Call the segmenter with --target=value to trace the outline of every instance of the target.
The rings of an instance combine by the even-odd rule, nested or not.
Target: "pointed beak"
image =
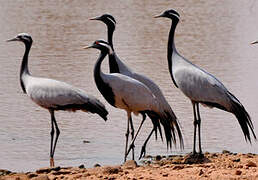
[[[16,36],[15,38],[7,40],[5,41],[8,42],[15,41],[19,41],[19,40]]]
[[[165,17],[163,16],[165,15],[162,14],[154,16],[154,18],[156,18]]]
[[[255,41],[249,44],[253,45],[251,44],[257,44],[258,42],[258,41]]]
[[[88,46],[84,46],[83,49],[87,49],[92,48],[92,45]]]
[[[88,20],[101,20],[100,17],[93,17],[95,18],[91,18]]]

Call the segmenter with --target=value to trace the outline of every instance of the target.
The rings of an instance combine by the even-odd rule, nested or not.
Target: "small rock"
[[[40,175],[38,176],[31,179],[32,180],[49,180],[48,176],[46,175]]]
[[[176,165],[171,169],[175,170],[179,170],[184,169],[184,166],[182,165]]]
[[[5,175],[7,175],[11,173],[11,171],[3,169],[0,169],[0,176]]]
[[[111,167],[107,166],[109,167],[105,167],[103,171],[104,174],[119,174],[117,173],[122,172],[122,170],[120,166],[116,167]]]
[[[31,178],[29,179],[39,176],[37,174],[33,173],[29,173],[27,174],[28,178]]]
[[[218,156],[218,154],[216,153],[214,153],[210,156],[213,158],[219,157]]]
[[[184,157],[177,156],[173,158],[172,163],[173,164],[182,164],[183,158]]]
[[[52,171],[52,170],[55,171],[59,171],[61,169],[58,165],[58,167],[52,167],[54,168],[49,167],[41,168],[37,170],[36,169],[36,173],[40,174],[43,173],[48,173]]]
[[[203,175],[204,173],[202,169],[200,169],[199,174],[199,176]]]
[[[256,163],[255,163],[252,161],[248,161],[246,165],[248,167],[257,167]]]
[[[104,177],[101,175],[96,176],[99,178],[100,178]]]
[[[89,143],[91,142],[87,140],[83,140],[83,143],[87,144],[85,143]]]
[[[101,165],[97,163],[97,164],[94,165],[94,167],[101,167]]]
[[[205,152],[204,155],[207,156],[210,154],[209,152]]]
[[[242,173],[242,171],[238,170],[236,170],[235,175],[241,175]]]
[[[90,173],[86,173],[82,176],[87,177],[92,175]]]
[[[156,161],[159,161],[163,158],[159,155],[157,155],[155,158]]]
[[[187,164],[197,164],[206,163],[210,161],[208,158],[207,158],[202,154],[193,154],[191,153],[185,156],[183,161],[182,162],[182,163]]]
[[[69,171],[59,170],[61,171],[55,171],[51,173],[54,175],[64,175],[72,173]]]
[[[238,165],[237,168],[243,168],[243,165]]]
[[[234,162],[240,162],[240,158],[232,160]]]
[[[231,152],[227,150],[223,150],[222,153],[223,154],[231,154]]]
[[[84,164],[82,164],[77,168],[84,169],[85,168]]]
[[[254,154],[252,153],[247,153],[247,157],[252,158],[254,157]]]
[[[133,169],[137,167],[138,166],[136,162],[137,161],[131,160],[127,160],[129,161],[126,161],[123,165],[124,168],[129,169]]]
[[[82,174],[79,174],[75,176],[75,179],[81,179],[82,178]]]
[[[168,173],[164,173],[166,174],[163,174],[163,177],[168,177]]]

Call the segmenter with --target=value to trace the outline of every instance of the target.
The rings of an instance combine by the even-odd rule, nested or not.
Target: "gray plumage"
[[[105,74],[101,70],[101,64],[107,54],[111,55],[113,53],[112,49],[108,43],[102,40],[98,40],[93,43],[93,45],[85,48],[95,48],[100,50],[101,52],[94,69],[94,76],[96,84],[101,93],[108,102],[115,107],[126,110],[128,116],[128,120],[126,136],[125,159],[128,153],[127,150],[127,146],[129,129],[129,125],[131,124],[131,128],[133,132],[133,126],[131,117],[131,113],[138,114],[140,113],[143,114],[147,112],[155,115],[164,122],[168,115],[163,111],[161,109],[157,98],[146,85],[137,80],[125,75],[118,73]],[[134,139],[134,134],[132,134],[132,139]],[[134,151],[133,156],[134,158]]]
[[[99,100],[92,96],[88,95],[83,91],[68,84],[63,82],[51,79],[36,77],[32,76],[29,71],[28,66],[28,59],[29,53],[33,40],[28,34],[24,33],[20,33],[14,38],[7,41],[19,41],[25,43],[25,51],[22,62],[21,66],[20,75],[20,81],[23,92],[27,94],[31,98],[33,102],[44,108],[48,109],[51,115],[51,133],[50,162],[50,166],[54,166],[54,154],[56,145],[60,132],[54,115],[54,111],[59,110],[63,110],[72,111],[81,110],[87,112],[96,113],[100,116],[106,121],[108,113],[103,104]],[[53,142],[55,131],[56,135],[54,143]]]
[[[112,15],[108,14],[102,14],[104,15],[94,18],[90,19],[93,20],[97,20],[101,21],[107,25],[107,29],[108,41],[112,49],[113,53],[109,55],[109,61],[110,73],[120,73],[124,75],[128,76],[139,81],[148,87],[155,96],[159,105],[160,111],[167,114],[167,118],[161,121],[161,122],[164,127],[165,132],[168,146],[172,147],[171,146],[171,138],[175,145],[176,143],[176,131],[178,136],[180,143],[181,148],[183,148],[183,139],[182,134],[180,129],[180,125],[177,118],[169,104],[157,84],[147,77],[141,74],[135,72],[127,66],[121,61],[117,55],[114,50],[113,43],[113,35],[116,25],[116,21],[114,17]],[[145,154],[145,146],[147,142],[153,131],[151,133],[145,142],[142,148],[141,156],[140,157]],[[150,116],[153,122],[153,123],[159,120],[152,116]],[[167,131],[170,131],[171,129],[172,133]],[[170,126],[169,128],[165,126]],[[158,126],[159,126],[159,122],[158,121]]]
[[[167,54],[169,69],[170,74],[174,84],[177,87],[192,101],[194,113],[194,142],[193,153],[196,153],[195,147],[196,135],[196,126],[198,126],[199,148],[200,154],[202,154],[201,145],[200,125],[201,121],[199,110],[199,103],[209,107],[214,107],[233,113],[236,117],[241,127],[245,137],[245,139],[251,142],[251,132],[256,140],[256,137],[251,119],[244,107],[236,97],[226,89],[226,87],[215,77],[197,66],[193,64],[178,53],[175,46],[174,39],[175,30],[177,25],[179,21],[180,15],[174,10],[168,10],[155,18],[161,17],[165,17],[171,19],[172,23],[169,35],[168,44],[168,50]]]
[[[81,110],[86,112],[97,113],[104,119],[106,120],[107,110],[106,112],[105,107],[99,100],[92,96],[87,94],[83,91],[64,82],[59,81],[51,79],[28,76],[24,75],[22,79],[24,79],[24,83],[27,95],[38,105],[47,109],[60,110],[65,110],[72,111]]]

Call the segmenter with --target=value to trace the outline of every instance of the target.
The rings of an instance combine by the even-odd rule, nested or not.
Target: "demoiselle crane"
[[[181,148],[183,148],[183,139],[178,120],[172,109],[163,94],[161,90],[155,82],[143,75],[135,72],[128,67],[120,59],[117,55],[114,50],[113,43],[113,34],[115,30],[116,25],[116,21],[114,17],[112,15],[108,14],[102,14],[104,15],[97,17],[89,19],[92,20],[97,20],[102,22],[106,24],[107,28],[107,34],[108,42],[110,45],[112,49],[113,53],[109,54],[109,65],[110,73],[120,73],[124,75],[128,76],[139,81],[148,87],[155,96],[159,104],[160,108],[163,112],[167,114],[167,118],[164,120],[168,122],[160,122],[163,124],[165,132],[166,138],[168,140],[170,140],[168,129],[165,126],[165,124],[170,124],[172,132],[172,138],[174,143],[176,143],[175,131],[177,133],[180,143]],[[150,118],[152,121],[154,126],[152,130],[142,147],[140,158],[145,155],[146,151],[146,145],[151,136],[154,131],[156,132],[158,126],[160,132],[160,126],[158,117],[152,114],[147,113],[147,114]],[[128,154],[130,150],[132,146],[130,146],[128,152]],[[167,141],[167,144],[171,143]],[[162,139],[162,135],[161,133],[161,137]]]
[[[254,130],[253,124],[250,117],[248,113],[240,102],[233,94],[229,92],[223,84],[214,76],[193,64],[189,61],[179,54],[175,46],[174,39],[175,30],[178,23],[180,19],[179,13],[172,9],[164,12],[160,15],[154,17],[158,18],[163,17],[168,18],[172,20],[171,28],[169,33],[168,42],[167,54],[168,64],[169,71],[173,81],[174,85],[178,88],[191,100],[193,108],[194,118],[194,136],[193,151],[193,155],[196,155],[196,151],[195,147],[196,141],[196,127],[198,126],[199,151],[199,155],[202,155],[201,142],[201,121],[199,109],[199,104],[210,107],[211,108],[215,107],[222,110],[229,112],[235,115],[242,129],[246,141],[249,141],[251,144],[251,132],[256,140],[256,136]]]
[[[50,160],[50,166],[53,167],[54,165],[54,155],[57,142],[60,132],[54,115],[54,111],[60,110],[71,111],[81,110],[85,112],[96,113],[100,116],[106,121],[107,119],[108,112],[103,104],[99,100],[92,96],[88,95],[83,91],[68,84],[63,82],[51,79],[36,77],[32,76],[29,71],[28,64],[28,58],[31,46],[33,41],[30,35],[24,33],[20,33],[14,38],[6,41],[19,41],[25,43],[25,51],[22,62],[20,72],[20,82],[23,92],[27,94],[36,104],[46,109],[50,112],[51,118],[51,127]],[[55,140],[53,144],[53,142],[55,134]]]
[[[145,119],[144,113],[153,114],[163,121],[168,122],[164,120],[167,116],[166,112],[161,110],[157,99],[155,95],[149,90],[149,88],[139,81],[132,78],[128,76],[118,73],[105,74],[101,70],[101,64],[107,54],[111,54],[114,53],[110,45],[106,42],[102,40],[97,40],[90,46],[85,47],[85,49],[91,48],[95,48],[101,51],[98,59],[95,65],[94,70],[94,77],[97,87],[103,96],[112,106],[125,110],[127,113],[128,120],[127,126],[126,137],[125,152],[124,161],[126,161],[128,144],[129,126],[133,126],[132,122],[131,113],[138,114],[142,114]],[[171,132],[172,132],[171,126],[167,123],[165,127],[169,129],[168,133],[170,133],[169,137],[172,138]],[[134,153],[133,156],[134,159]]]

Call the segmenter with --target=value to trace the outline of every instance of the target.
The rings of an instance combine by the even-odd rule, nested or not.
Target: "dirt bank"
[[[258,180],[258,154],[244,154],[238,153],[238,154],[225,151],[222,153],[205,153],[205,156],[200,160],[187,156],[172,156],[165,158],[158,156],[154,158],[150,161],[146,160],[144,165],[138,165],[133,161],[129,160],[124,165],[96,167],[92,168],[84,168],[83,166],[77,167],[69,167],[41,168],[34,172],[20,173],[11,172],[6,170],[0,170],[0,180],[7,179],[24,180],[31,179],[35,180],[74,179],[129,179],[133,180],[144,179],[151,179],[155,180],[160,179],[178,179],[182,180],[197,179],[239,179]]]

